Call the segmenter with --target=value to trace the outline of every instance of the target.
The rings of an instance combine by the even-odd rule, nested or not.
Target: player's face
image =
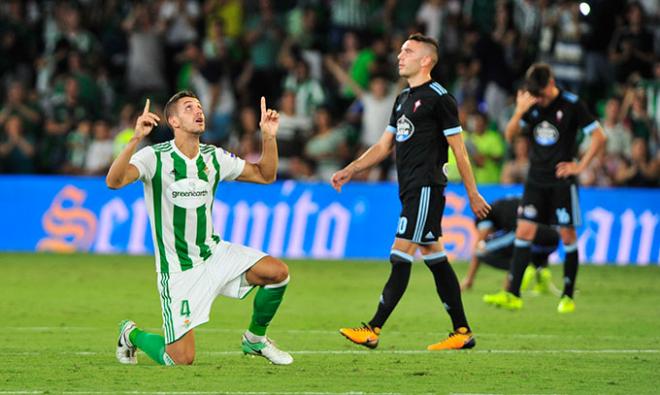
[[[400,52],[397,57],[399,74],[401,77],[408,78],[415,75],[420,71],[422,58],[426,55],[423,46],[423,44],[417,41],[407,40],[402,46]]]
[[[191,133],[200,134],[204,132],[205,128],[205,118],[201,104],[196,98],[186,97],[178,101],[178,110],[176,116],[180,128],[185,131]]]

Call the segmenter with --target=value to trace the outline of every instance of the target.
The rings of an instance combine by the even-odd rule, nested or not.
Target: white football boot
[[[241,347],[245,355],[252,355],[261,356],[265,358],[275,365],[290,365],[293,361],[293,357],[288,353],[277,348],[270,338],[265,337],[265,340],[261,342],[253,343],[248,340],[243,334]]]
[[[116,352],[116,357],[121,364],[137,364],[137,358],[136,354],[137,348],[130,342],[129,335],[132,330],[136,328],[136,324],[132,321],[128,320],[124,320],[119,325],[119,334]]]

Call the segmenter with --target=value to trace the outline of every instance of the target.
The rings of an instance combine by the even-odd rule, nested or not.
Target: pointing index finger
[[[266,108],[266,100],[264,96],[262,96],[261,99],[261,112],[262,116],[265,116],[266,114],[267,109]]]
[[[150,100],[151,99],[147,98],[143,112],[143,114],[147,114],[149,111],[150,104]]]

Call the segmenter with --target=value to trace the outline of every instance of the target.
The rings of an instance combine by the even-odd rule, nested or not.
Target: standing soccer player
[[[368,149],[364,154],[343,169],[333,175],[331,182],[337,192],[355,173],[376,165],[386,158],[395,146],[400,199],[402,207],[394,243],[390,254],[391,274],[382,292],[376,313],[369,323],[361,327],[340,329],[340,333],[353,342],[371,348],[377,347],[381,329],[407,288],[414,255],[418,248],[423,255],[424,262],[432,272],[438,294],[453,323],[453,331],[448,338],[428,346],[429,350],[461,349],[474,347],[475,341],[464,312],[458,280],[446,256],[441,239],[441,222],[445,201],[443,193],[447,181],[444,167],[447,161],[448,147],[452,148],[469,197],[471,208],[478,217],[484,217],[490,208],[477,190],[462,137],[455,100],[441,85],[431,79],[430,71],[438,60],[438,46],[436,41],[420,34],[412,34],[404,43],[398,56],[400,76],[407,80],[409,88],[404,89],[395,101],[388,126],[379,141]]]
[[[577,237],[575,227],[580,225],[581,220],[578,199],[576,175],[586,168],[592,159],[604,145],[606,138],[599,124],[576,95],[559,89],[556,85],[550,66],[538,63],[531,66],[526,73],[526,91],[518,91],[515,111],[506,128],[506,139],[510,142],[524,128],[531,143],[530,168],[521,203],[518,209],[518,217],[509,285],[507,290],[483,297],[486,303],[512,310],[521,309],[520,287],[523,274],[530,259],[530,246],[537,232],[538,224],[558,225],[565,252],[564,271],[564,289],[557,309],[559,313],[570,313],[575,310],[574,291],[579,262],[578,258]],[[579,162],[575,161],[578,147],[577,137],[580,130],[585,134],[592,136],[591,145]]]
[[[264,184],[275,181],[278,160],[276,134],[279,124],[278,112],[266,108],[265,98],[261,97],[261,117],[260,124],[263,140],[262,157],[258,163],[251,164],[217,147],[200,143],[200,137],[205,129],[205,118],[200,101],[192,92],[183,91],[174,95],[167,103],[164,111],[167,124],[174,130],[174,140],[146,147],[134,154],[136,147],[161,119],[149,111],[149,99],[137,121],[134,135],[126,147],[114,161],[105,181],[111,189],[118,189],[139,179],[144,183],[144,195],[152,228],[163,320],[164,336],[145,332],[128,320],[121,322],[116,355],[120,363],[137,364],[136,349],[140,349],[160,365],[191,364],[195,356],[194,328],[208,321],[212,303],[219,294],[237,299],[245,297],[255,286],[259,287],[255,296],[252,320],[242,339],[242,350],[246,354],[263,356],[272,363],[285,365],[293,362],[291,355],[278,349],[266,336],[266,330],[281,303],[289,278],[287,266],[281,261],[255,249],[223,241],[213,231],[211,211],[218,183],[223,180],[236,180]]]

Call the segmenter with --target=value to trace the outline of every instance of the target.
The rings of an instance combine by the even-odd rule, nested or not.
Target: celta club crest
[[[413,135],[414,131],[414,124],[403,114],[397,121],[396,141],[403,142],[409,139]]]
[[[543,121],[535,127],[534,132],[534,137],[537,143],[542,146],[547,146],[555,144],[559,138],[559,132],[556,127],[547,121]]]

